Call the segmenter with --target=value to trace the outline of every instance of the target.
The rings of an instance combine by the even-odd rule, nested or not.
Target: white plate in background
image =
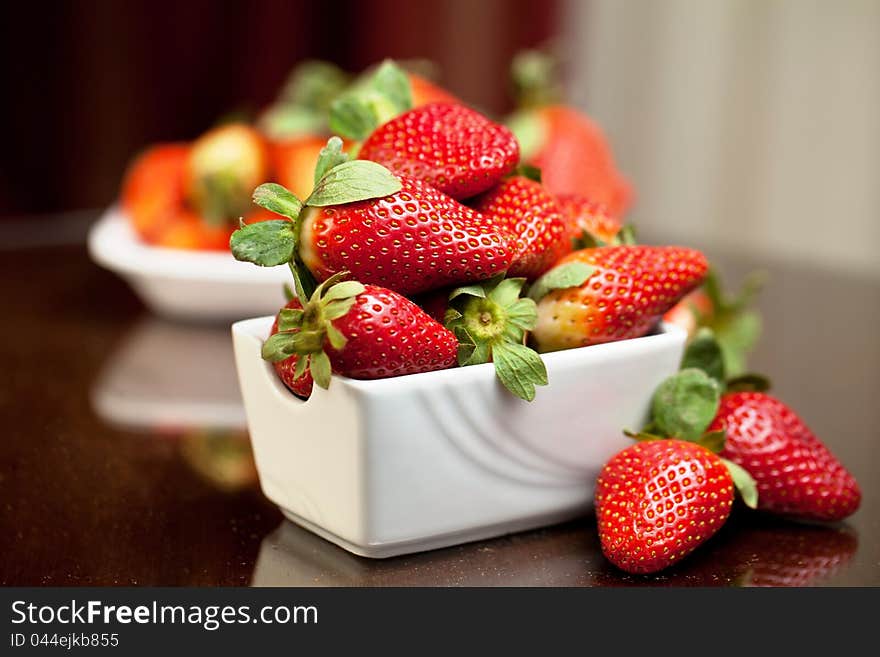
[[[250,263],[236,261],[229,252],[203,251],[154,247],[140,241],[123,212],[115,206],[108,209],[90,229],[88,239],[89,252],[95,262],[123,277],[151,310],[158,314],[177,319],[208,321],[232,321],[255,315],[274,313],[285,303],[283,285],[292,279],[286,267],[261,268]]]

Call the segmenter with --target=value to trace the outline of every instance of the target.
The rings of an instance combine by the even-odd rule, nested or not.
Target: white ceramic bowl
[[[584,514],[591,509],[594,482],[600,468],[613,454],[631,443],[621,432],[623,428],[639,429],[646,419],[654,387],[678,368],[686,337],[684,330],[664,325],[656,335],[543,355],[551,385],[540,388],[531,404],[514,397],[497,382],[491,363],[368,382],[334,376],[328,391],[316,388],[308,402],[291,395],[259,353],[273,321],[271,316],[237,322],[232,328],[238,374],[262,490],[290,519],[358,555],[384,557],[437,548],[560,522]]]
[[[290,274],[286,267],[263,268],[235,260],[230,253],[197,251],[154,247],[139,241],[123,211],[116,207],[110,207],[91,229],[88,238],[89,251],[94,262],[124,277],[149,308],[158,314],[178,319],[217,321],[228,321],[278,310],[284,303],[283,284],[289,282]]]

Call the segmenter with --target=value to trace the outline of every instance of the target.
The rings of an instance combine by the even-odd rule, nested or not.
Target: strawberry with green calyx
[[[701,326],[711,328],[721,346],[728,375],[735,375],[745,371],[747,357],[760,336],[761,328],[761,319],[758,312],[750,309],[766,278],[764,272],[753,272],[746,277],[739,294],[732,298],[724,294],[717,271],[711,269],[702,287],[692,292],[664,316],[664,320],[687,329],[691,338]]]
[[[262,136],[250,126],[238,123],[231,123],[214,128],[197,139],[189,150],[184,172],[184,189],[188,203],[205,221],[214,226],[231,226],[237,217],[247,214],[252,208],[250,201],[250,192],[257,185],[268,178],[269,168],[269,156],[267,146]]]
[[[515,57],[511,71],[515,91],[520,109],[506,120],[520,143],[522,161],[542,169],[545,187],[553,194],[576,194],[585,196],[607,208],[613,216],[620,217],[631,203],[633,193],[630,184],[617,169],[608,142],[598,125],[578,109],[562,103],[561,86],[558,82],[558,68],[552,58],[542,53],[531,51]]]
[[[638,443],[617,454],[601,470],[595,488],[595,507],[602,552],[618,568],[633,574],[649,574],[665,569],[684,558],[719,530],[729,516],[732,507],[734,482],[728,469],[717,456],[704,447],[691,442],[676,440],[654,440]]]
[[[514,259],[507,273],[513,277],[522,276],[532,281],[542,275],[572,249],[572,242],[561,210],[555,198],[544,189],[540,182],[523,175],[515,175],[506,179],[474,200],[471,205],[490,221],[514,235],[517,241]]]
[[[393,175],[380,165],[365,160],[346,161],[335,140],[336,150],[330,147],[320,160],[316,172],[319,182],[311,196],[303,203],[279,185],[267,184],[256,189],[254,200],[259,205],[287,217],[287,221],[266,222],[267,226],[245,226],[233,236],[231,244],[236,258],[268,266],[294,261],[295,268],[321,281],[340,271],[349,271],[360,281],[384,286],[404,294],[415,294],[433,289],[489,278],[507,269],[513,256],[510,235],[485,221],[478,213],[418,181]]]
[[[279,314],[272,333],[263,345],[262,352],[263,358],[272,362],[285,384],[298,395],[307,397],[311,390],[311,381],[323,388],[328,388],[332,372],[352,378],[363,379],[385,378],[449,368],[456,365],[458,343],[453,333],[429,317],[412,302],[394,291],[353,281],[343,281],[348,272],[342,272],[319,284],[307,302],[291,301]]]
[[[453,331],[459,341],[458,362],[462,366],[493,362],[498,379],[510,392],[527,401],[532,401],[536,395],[535,386],[547,385],[547,373],[543,362],[539,355],[524,344],[527,331],[532,329],[536,320],[536,310],[534,300],[519,297],[525,278],[504,279],[502,275],[485,282],[456,289],[451,293],[446,318],[446,327]]]
[[[333,101],[330,106],[329,123],[331,131],[348,139],[360,141],[365,139],[380,125],[413,108],[412,88],[406,72],[391,60],[385,60],[372,72],[356,81],[351,87]]]
[[[577,248],[615,244],[615,240],[623,227],[619,218],[612,216],[604,206],[579,194],[559,194],[556,198],[564,218],[568,236],[575,244]]]
[[[701,283],[709,266],[702,252],[683,247],[665,247],[634,245],[620,245],[584,249],[569,254],[534,284],[528,295],[538,303],[538,318],[532,337],[540,352],[546,352],[643,336],[655,327],[663,314],[689,292]],[[580,274],[575,276],[561,275],[557,270],[562,269]]]

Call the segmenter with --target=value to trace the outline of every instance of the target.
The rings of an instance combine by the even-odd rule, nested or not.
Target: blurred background
[[[880,3],[872,0],[777,0],[667,0],[658,3],[635,0],[439,0],[434,2],[339,0],[331,4],[277,0],[213,2],[83,0],[51,3],[4,3],[0,9],[0,76],[8,93],[0,108],[5,134],[0,159],[0,217],[7,219],[99,208],[112,202],[130,157],[152,142],[193,139],[228,111],[256,111],[271,100],[294,63],[305,57],[325,58],[355,72],[385,57],[431,59],[437,63],[440,83],[474,105],[499,116],[512,108],[506,76],[510,59],[520,49],[551,43],[562,58],[569,97],[605,127],[621,169],[633,180],[638,197],[629,217],[648,238],[691,243],[708,249],[737,250],[880,277],[880,261],[872,248],[880,239]],[[18,230],[39,230],[30,220]]]

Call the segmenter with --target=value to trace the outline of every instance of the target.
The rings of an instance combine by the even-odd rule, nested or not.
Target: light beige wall
[[[571,65],[573,97],[606,128],[621,166],[635,181],[639,198],[631,219],[650,235],[722,249],[749,249],[759,254],[810,261],[826,266],[880,275],[880,2],[871,0],[568,0],[563,21],[565,54]]]

